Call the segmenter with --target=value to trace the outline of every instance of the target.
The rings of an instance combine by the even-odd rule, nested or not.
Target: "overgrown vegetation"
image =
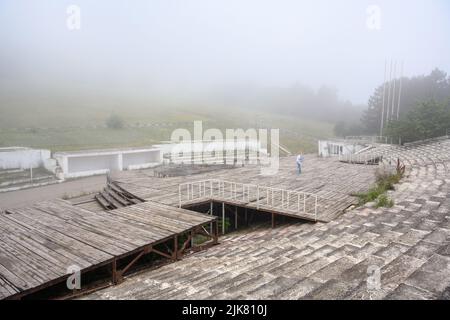
[[[391,207],[394,205],[394,201],[390,198],[386,194],[388,190],[394,190],[394,185],[398,183],[401,179],[403,175],[403,170],[399,170],[394,174],[387,171],[377,171],[376,176],[376,184],[366,192],[357,194],[359,198],[359,206],[363,205],[369,202],[375,202],[375,207]]]
[[[394,120],[386,121],[386,109],[383,125],[383,135],[391,137],[393,141],[410,142],[444,135],[450,133],[450,79],[445,72],[436,68],[430,74],[412,77],[401,77],[402,88],[400,101],[397,93],[392,98],[392,90],[395,80],[395,85],[399,86],[400,79],[388,81],[379,85],[369,99],[367,108],[364,112],[360,122],[344,121],[337,122],[334,129],[336,135],[340,136],[365,134],[376,135],[380,133],[382,109],[384,104],[385,109],[389,106],[394,106],[393,115]]]
[[[106,124],[107,128],[112,129],[122,129],[124,126],[124,120],[119,116],[115,114],[111,114],[106,121]]]
[[[444,103],[439,103],[433,99],[419,104],[406,114],[403,118],[396,121],[391,121],[387,126],[386,135],[391,137],[400,138],[402,142],[408,142],[442,136],[448,134],[450,130],[450,102]]]
[[[222,229],[222,223],[224,223],[225,233],[227,233],[231,225],[231,223],[229,218],[225,217],[225,220],[224,220],[221,218],[218,219],[218,227],[221,233]]]

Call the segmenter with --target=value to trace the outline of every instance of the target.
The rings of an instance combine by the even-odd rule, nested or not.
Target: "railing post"
[[[182,186],[180,183],[179,188],[179,208],[181,208],[182,199],[181,192],[181,186]]]
[[[271,189],[271,205],[273,208],[274,204],[273,206],[274,195],[274,191],[275,190]]]
[[[303,212],[306,213],[306,195],[307,194],[303,193]]]
[[[190,198],[190,183],[188,183],[186,184],[187,190],[187,199],[189,202]]]
[[[225,234],[225,204],[226,203],[222,202],[222,234]]]
[[[257,209],[259,209],[259,194],[260,194],[259,190],[259,186],[257,186]]]
[[[288,189],[287,194],[287,210],[289,210],[290,204],[290,195],[291,193]]]
[[[315,221],[317,221],[317,199],[318,199],[316,194],[315,199]]]

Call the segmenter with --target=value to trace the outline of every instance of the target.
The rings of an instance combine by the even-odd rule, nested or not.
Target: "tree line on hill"
[[[348,100],[344,100],[339,97],[337,87],[323,85],[317,89],[298,83],[288,87],[275,87],[245,86],[231,87],[214,92],[211,100],[215,101],[219,101],[225,106],[238,106],[252,110],[260,111],[275,112],[279,114],[296,117],[302,117],[309,120],[315,120],[333,123],[340,120],[349,119],[353,121],[357,121],[364,106],[360,105],[354,104]]]
[[[404,76],[401,80],[402,86],[400,103],[398,103],[398,91],[396,92],[397,96],[395,101],[394,116],[388,121],[384,120],[383,127],[383,135],[389,137],[394,141],[408,142],[450,134],[450,79],[444,71],[435,68],[429,75],[419,76],[409,78]],[[383,102],[383,92],[386,110],[386,101],[389,100],[388,93],[388,89],[394,85],[391,80],[378,86],[368,101],[368,106],[359,122],[347,122],[341,121],[336,124],[335,129],[336,135],[341,136],[366,134],[367,135],[379,135],[381,127],[381,118]],[[397,106],[399,106],[398,119],[397,118]],[[398,89],[399,83],[399,79],[396,83]]]

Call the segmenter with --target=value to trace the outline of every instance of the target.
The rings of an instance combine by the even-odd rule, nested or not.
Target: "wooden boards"
[[[81,270],[110,263],[115,257],[122,257],[148,245],[159,242],[213,221],[213,217],[190,211],[150,202],[142,203],[106,212],[93,212],[74,206],[63,200],[52,200],[38,203],[30,207],[10,210],[6,213],[0,214],[0,299],[19,294],[63,280],[67,275],[69,266],[77,265]]]
[[[127,191],[143,199],[175,207],[179,206],[178,188],[181,183],[198,181],[210,179],[215,179],[282,189],[317,194],[321,199],[318,203],[317,217],[318,221],[331,221],[339,215],[347,208],[357,203],[358,199],[352,195],[367,191],[375,181],[375,173],[377,166],[356,165],[339,162],[337,158],[323,158],[312,155],[306,155],[302,175],[297,175],[295,157],[288,157],[280,158],[279,169],[276,174],[266,176],[261,174],[260,167],[253,165],[231,169],[223,169],[218,166],[217,170],[186,176],[162,178],[151,176],[146,170],[122,172],[114,178],[114,184]],[[311,215],[304,215],[300,212],[293,215],[303,219],[311,219]],[[277,214],[293,216],[292,211],[283,212],[281,209]],[[252,208],[257,205],[253,202],[244,205]]]

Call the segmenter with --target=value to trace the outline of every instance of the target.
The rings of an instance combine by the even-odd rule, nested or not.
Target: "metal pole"
[[[386,117],[386,121],[387,123],[390,119],[389,120],[390,109],[389,111],[390,103],[391,86],[392,74],[392,66],[393,62],[391,59],[390,68],[390,73],[388,87],[388,93],[387,108]]]
[[[187,189],[187,199],[190,200],[190,184],[189,183],[186,185]]]
[[[210,195],[212,198],[213,194],[213,182],[214,181],[210,180]]]
[[[222,206],[222,234],[225,234],[225,205],[223,201]]]
[[[383,97],[382,102],[381,119],[380,132],[380,136],[384,135],[383,134],[384,120],[385,102],[386,81],[387,61],[387,60],[385,60],[384,78],[383,87]]]
[[[306,213],[306,195],[307,194],[303,193],[303,212]]]
[[[396,70],[397,62],[394,62],[393,78],[393,95],[392,100],[391,115],[391,119],[395,118],[394,117],[395,103],[395,97],[396,79]]]
[[[182,202],[181,197],[181,183],[179,186],[179,208],[181,208],[181,200]]]
[[[213,203],[211,200],[210,207],[210,215],[213,215]],[[213,223],[210,223],[210,232],[212,235],[213,229]]]
[[[274,189],[271,189],[271,205],[273,208],[274,204],[273,206],[274,198]]]
[[[259,209],[259,186],[257,186],[257,209]]]
[[[315,197],[315,221],[317,221],[317,194]]]
[[[248,217],[247,208],[245,208],[245,221],[247,227],[248,225]]]
[[[237,231],[238,225],[238,208],[236,205],[235,210],[235,228]]]
[[[400,75],[399,93],[399,94],[397,110],[397,116],[396,114],[397,121],[399,118],[400,103],[401,97],[402,85],[403,69],[404,63],[402,60]]]

